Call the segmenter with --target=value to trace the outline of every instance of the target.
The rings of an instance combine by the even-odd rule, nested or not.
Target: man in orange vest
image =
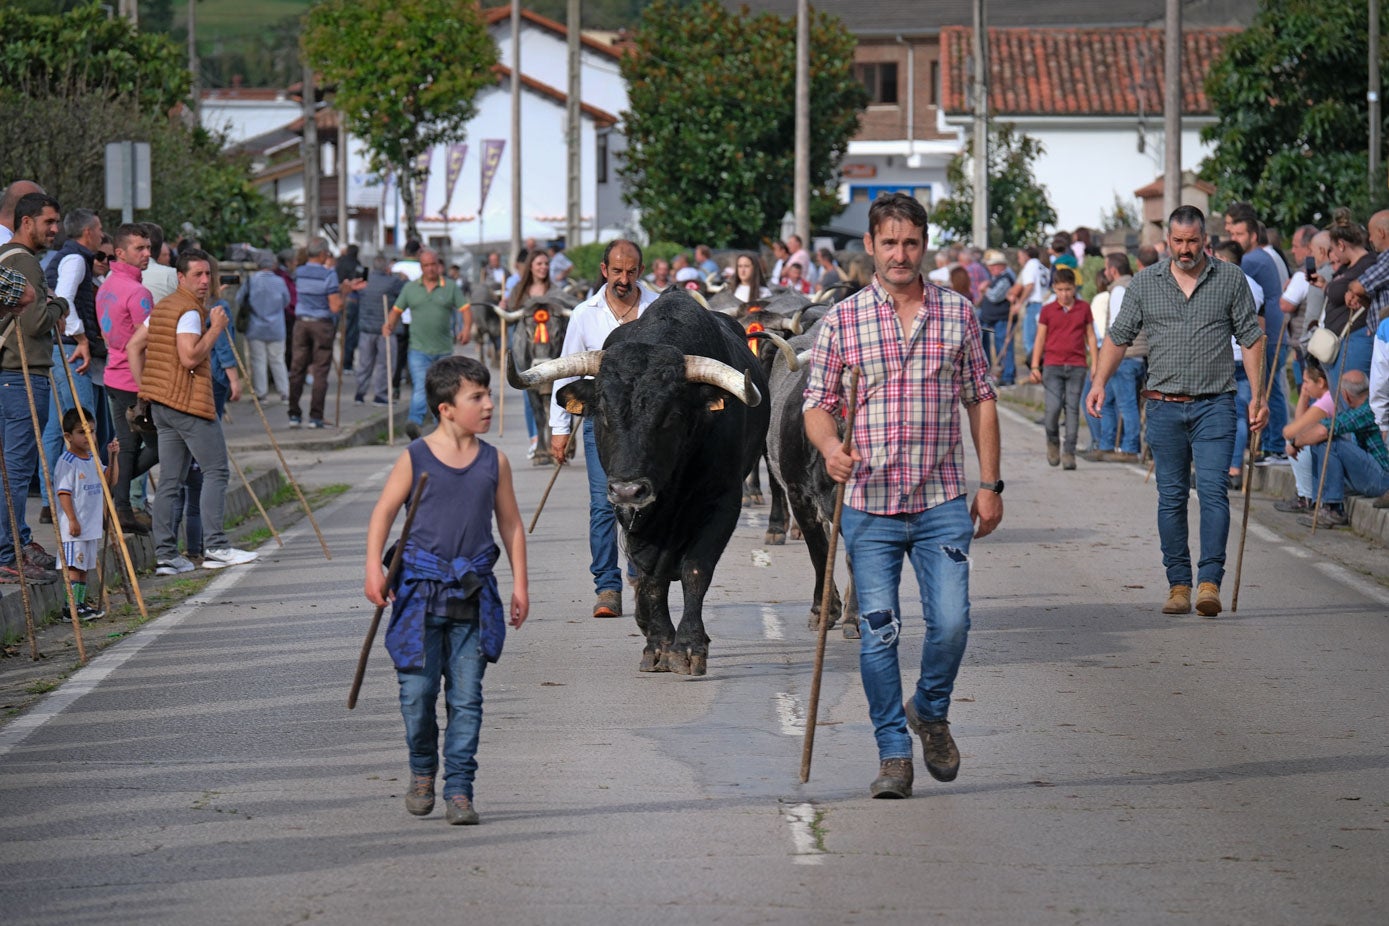
[[[212,260],[207,253],[193,248],[180,254],[176,266],[179,288],[156,304],[148,320],[147,351],[140,380],[139,397],[151,402],[151,416],[157,428],[161,476],[154,502],[152,532],[156,547],[157,575],[172,575],[193,570],[195,565],[179,553],[175,526],[181,488],[194,458],[205,473],[201,499],[205,535],[204,568],[220,568],[252,562],[258,554],[231,547],[223,529],[225,499],[229,468],[224,437],[214,404],[209,356],[215,341],[229,323],[228,315],[220,306],[208,311],[206,304],[211,287]]]

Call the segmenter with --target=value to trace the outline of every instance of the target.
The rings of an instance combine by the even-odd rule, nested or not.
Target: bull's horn
[[[813,350],[808,349],[800,352],[797,355],[798,364],[803,366],[809,363]]]
[[[763,335],[774,343],[784,358],[791,372],[799,371],[799,357],[786,340],[770,330],[764,330]]]
[[[553,382],[562,378],[590,376],[596,375],[602,362],[603,350],[595,350],[577,353],[551,360],[543,361],[524,371],[517,371],[513,363],[508,365],[508,381],[514,388],[525,389]]]
[[[703,308],[707,310],[710,308],[709,304],[703,295],[697,290],[690,290],[690,294]]]
[[[496,314],[510,324],[514,324],[522,318],[525,313],[523,309],[519,309],[510,311],[496,307],[494,310]]]
[[[740,399],[748,407],[756,407],[762,402],[762,395],[752,380],[750,372],[741,372],[726,364],[708,357],[693,355],[685,355],[686,381],[704,383],[721,388]]]
[[[796,334],[804,333],[801,326],[801,320],[804,309],[802,308],[797,310],[793,315],[790,321],[791,330]]]

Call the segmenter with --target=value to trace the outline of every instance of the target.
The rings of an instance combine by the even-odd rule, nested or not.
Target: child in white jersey
[[[59,504],[59,525],[68,574],[79,618],[90,621],[105,615],[98,605],[87,603],[87,573],[96,563],[103,534],[103,510],[102,469],[91,448],[77,407],[65,412],[62,423],[66,448],[55,465],[54,482]],[[104,478],[117,479],[119,442],[113,439],[107,448],[111,465]],[[94,420],[91,412],[82,410],[88,422]]]

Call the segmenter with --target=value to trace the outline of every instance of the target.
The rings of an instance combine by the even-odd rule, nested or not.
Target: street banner
[[[500,159],[506,143],[504,139],[485,139],[483,143],[483,153],[481,167],[481,185],[479,205],[480,215],[493,179],[499,167]]]
[[[446,182],[445,199],[440,210],[440,215],[447,217],[450,203],[467,154],[468,147],[466,143],[457,143],[449,147],[446,165]]]
[[[432,157],[432,148],[417,156],[415,167],[416,174],[420,176],[419,185],[416,198],[416,220],[422,220],[427,212],[425,204],[429,178],[429,170]]]

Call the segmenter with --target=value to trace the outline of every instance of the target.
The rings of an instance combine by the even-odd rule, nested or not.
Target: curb
[[[26,635],[23,597],[18,586],[4,586],[3,596],[0,600],[0,632],[7,637],[18,636],[22,641]],[[29,586],[31,603],[37,624],[65,605],[67,589],[61,578],[56,582]],[[127,545],[138,576],[147,576],[155,565],[155,547],[150,535],[127,534]],[[226,519],[233,520],[255,513],[255,505],[245,487],[239,483],[228,489],[226,501]],[[276,466],[253,476],[248,476],[257,496],[263,499],[273,495],[285,482],[280,469]],[[121,575],[123,568],[119,551],[109,546],[105,566],[105,574],[112,577]]]

